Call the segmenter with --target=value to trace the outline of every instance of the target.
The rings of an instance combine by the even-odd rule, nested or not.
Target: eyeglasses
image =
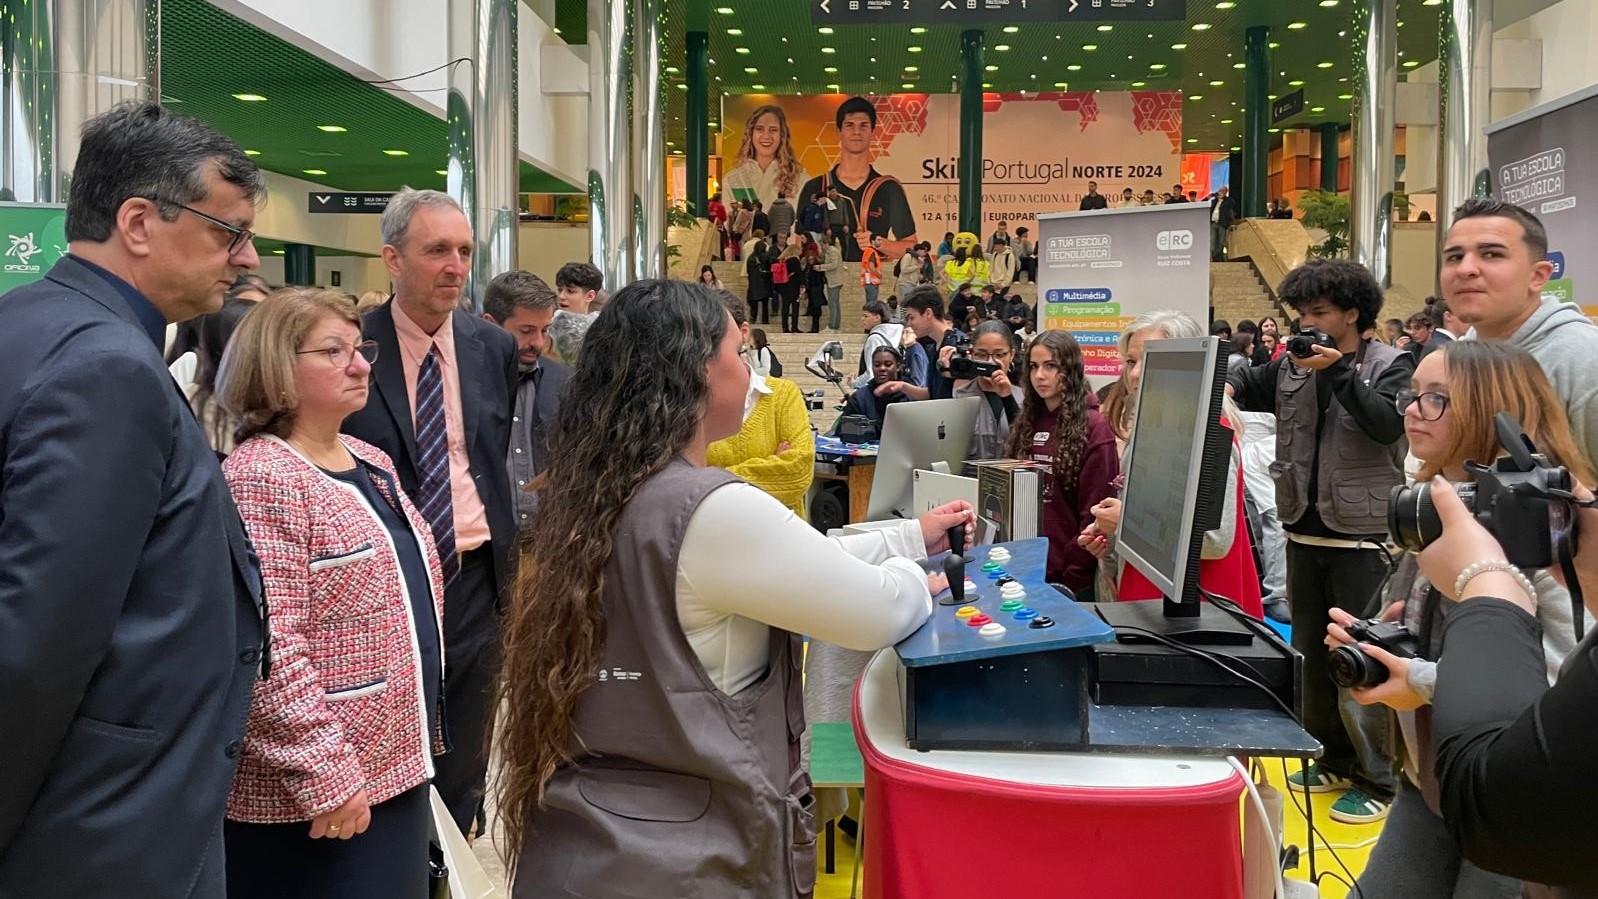
[[[1012,354],[1010,351],[1002,351],[995,353],[973,350],[969,354],[973,360],[981,362],[1001,362],[1010,358]]]
[[[1433,392],[1417,393],[1413,390],[1403,389],[1396,394],[1395,405],[1397,410],[1402,416],[1410,406],[1418,401],[1420,418],[1424,421],[1438,421],[1448,408],[1450,400],[1449,395]]]
[[[146,197],[151,202],[160,205],[170,205],[187,212],[232,235],[227,251],[229,256],[236,254],[243,246],[252,241],[255,235],[253,231],[239,227],[183,204],[152,197]]]
[[[354,355],[358,353],[369,364],[375,363],[380,345],[375,341],[369,340],[353,346],[342,343],[325,348],[297,351],[295,355],[310,355],[321,354],[325,356],[335,369],[345,369],[352,363]]]

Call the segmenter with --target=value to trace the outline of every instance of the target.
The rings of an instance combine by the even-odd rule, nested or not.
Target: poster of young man
[[[916,222],[903,187],[897,179],[880,173],[873,165],[873,145],[878,129],[878,113],[871,101],[856,95],[838,106],[835,117],[838,146],[838,162],[826,172],[809,180],[800,191],[799,209],[813,203],[818,194],[825,195],[831,205],[841,205],[845,224],[841,234],[834,234],[845,261],[860,261],[863,248],[875,237],[884,237],[882,250],[890,258],[897,258],[916,241]]]

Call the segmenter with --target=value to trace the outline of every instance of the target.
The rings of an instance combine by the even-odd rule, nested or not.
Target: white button
[[[513,416],[513,422],[519,422],[520,420],[519,416]]]
[[[520,447],[516,447],[518,448],[515,448],[515,452],[518,454],[522,454],[522,450]]]

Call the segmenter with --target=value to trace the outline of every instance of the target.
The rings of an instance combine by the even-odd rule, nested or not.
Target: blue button
[[[1007,573],[1002,569],[997,569],[986,573],[990,580],[997,580],[1007,576]]]
[[[1015,612],[1014,619],[1018,621],[1027,621],[1038,617],[1039,613],[1035,610],[1030,608],[1023,608]]]

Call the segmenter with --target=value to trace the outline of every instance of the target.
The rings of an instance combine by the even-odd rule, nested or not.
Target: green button
[[[1023,604],[1020,600],[1005,600],[1000,607],[1001,611],[1007,612],[1016,610],[1021,608]]]

